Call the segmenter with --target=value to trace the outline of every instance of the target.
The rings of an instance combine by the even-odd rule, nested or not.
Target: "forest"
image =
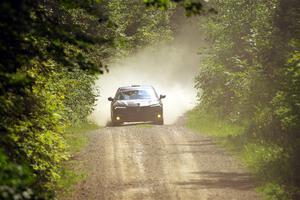
[[[239,140],[239,151],[243,152],[247,163],[266,183],[263,190],[269,199],[299,199],[300,167],[299,162],[300,145],[299,141],[300,120],[300,70],[300,22],[300,2],[291,0],[251,1],[241,1],[229,0],[225,1],[215,2],[214,7],[218,11],[218,15],[212,16],[205,25],[212,45],[206,60],[200,64],[200,71],[196,79],[196,86],[199,92],[200,103],[198,107],[198,115],[210,112],[212,117],[221,121],[235,130],[230,134],[231,140]]]
[[[206,130],[213,132],[215,127],[222,130],[230,126],[231,132],[226,136],[229,141],[238,142],[238,150],[247,154],[246,164],[262,179],[263,184],[262,191],[265,195],[265,199],[298,199],[300,195],[300,139],[299,135],[300,125],[300,0],[214,0],[208,1],[176,0],[90,0],[83,1],[57,0],[21,0],[5,0],[0,2],[0,135],[0,199],[55,199],[57,183],[62,177],[63,163],[71,158],[65,134],[69,128],[82,126],[87,123],[101,89],[95,87],[95,81],[101,74],[110,72],[109,61],[134,54],[145,47],[165,41],[172,41],[176,24],[174,17],[179,10],[184,10],[186,17],[198,17],[202,22],[194,25],[204,30],[208,45],[199,53],[205,54],[205,59],[199,65],[198,75],[189,79],[195,79],[195,86],[198,92],[198,104],[191,112],[191,125],[205,123],[212,126]]]

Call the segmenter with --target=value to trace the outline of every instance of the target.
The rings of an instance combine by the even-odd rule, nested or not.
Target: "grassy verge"
[[[285,200],[292,199],[290,193],[285,189],[286,185],[281,184],[288,181],[284,180],[289,176],[288,155],[285,154],[282,147],[278,145],[267,143],[260,139],[247,136],[246,132],[248,127],[248,123],[235,124],[219,118],[212,113],[205,112],[197,109],[195,109],[187,113],[187,127],[197,132],[210,136],[219,144],[233,152],[242,163],[261,181],[261,185],[257,189],[262,195],[263,199],[268,200]]]
[[[87,133],[90,131],[91,131],[95,130],[99,128],[99,126],[95,124],[83,124],[79,127],[71,127],[66,130],[65,136],[67,143],[69,146],[69,150],[71,154],[74,154],[81,150],[87,143],[88,141]]]
[[[71,159],[64,163],[62,170],[62,176],[58,183],[57,182],[57,187],[56,191],[58,199],[64,199],[69,195],[72,190],[72,186],[73,186],[80,181],[82,181],[86,176],[86,172],[85,172],[80,169],[80,165],[81,165],[80,161],[73,159],[77,152],[78,153],[84,147],[85,147],[88,142],[88,133],[99,128],[100,127],[95,124],[83,124],[79,127],[72,127],[67,129],[65,133],[65,138],[67,143],[69,147],[69,151],[71,155]]]

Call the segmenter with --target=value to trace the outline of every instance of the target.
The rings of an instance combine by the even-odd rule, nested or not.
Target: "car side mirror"
[[[160,99],[166,98],[166,95],[160,95]]]
[[[111,97],[110,98],[109,96],[108,101],[113,101],[115,99]]]

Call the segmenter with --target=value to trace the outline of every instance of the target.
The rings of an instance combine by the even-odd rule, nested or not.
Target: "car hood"
[[[153,105],[156,104],[160,104],[160,101],[159,100],[147,99],[138,99],[134,100],[118,100],[112,105],[114,106],[118,106],[135,107],[140,106],[140,107]]]

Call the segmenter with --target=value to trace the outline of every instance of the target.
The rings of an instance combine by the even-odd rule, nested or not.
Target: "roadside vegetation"
[[[229,0],[227,1],[210,1],[219,14],[208,17],[208,21],[202,26],[206,31],[211,45],[208,55],[200,67],[200,71],[196,79],[196,86],[199,92],[199,105],[188,114],[189,118],[188,126],[195,130],[217,138],[226,143],[240,155],[244,162],[263,182],[260,190],[266,199],[274,200],[293,199],[299,199],[300,167],[300,140],[299,136],[300,124],[300,17],[300,2],[296,0],[258,0],[250,2],[246,0]]]
[[[88,144],[89,140],[89,133],[96,130],[100,128],[98,125],[91,123],[85,123],[75,127],[70,127],[65,130],[64,134],[66,142],[68,145],[68,151],[70,155],[70,159],[62,164],[63,167],[61,173],[61,178],[57,182],[55,190],[56,194],[55,196],[59,199],[65,199],[72,191],[72,187],[77,183],[85,179],[87,175],[87,172],[83,170],[81,161],[76,160],[76,155]]]
[[[142,1],[105,0],[73,1],[66,0],[40,1],[11,1],[6,0],[0,2],[0,53],[1,57],[0,68],[0,199],[55,199],[55,189],[69,184],[62,182],[68,177],[77,177],[63,165],[71,157],[73,152],[79,149],[87,140],[78,129],[88,122],[87,117],[93,110],[95,101],[100,92],[93,85],[98,75],[109,70],[105,64],[109,59],[124,56],[132,53],[143,46],[170,38],[169,16],[172,11],[163,12],[154,8],[147,8]]]
[[[259,182],[257,186],[257,191],[262,194],[263,199],[269,200],[284,199],[292,199],[292,193],[296,192],[296,188],[293,189],[288,186],[283,187],[280,183],[285,177],[290,175],[290,166],[288,166],[288,155],[285,154],[282,146],[256,138],[250,137],[245,133],[248,127],[248,124],[233,123],[222,118],[215,114],[204,112],[206,111],[195,108],[195,109],[187,113],[188,120],[187,121],[187,126],[196,132],[207,135],[215,140],[216,143],[232,152],[256,177]]]
[[[300,167],[300,141],[299,137],[300,123],[300,0],[229,0],[223,1],[211,0],[209,5],[203,1],[197,3],[186,0],[103,0],[72,1],[68,0],[36,1],[28,0],[18,1],[3,0],[0,4],[0,132],[0,199],[55,199],[55,188],[69,184],[61,182],[66,173],[64,164],[87,140],[78,129],[88,122],[88,116],[93,110],[95,101],[100,92],[94,86],[94,82],[99,75],[108,71],[106,64],[109,60],[127,56],[148,45],[172,39],[172,28],[171,17],[177,4],[185,9],[187,15],[204,14],[208,21],[201,26],[205,29],[210,44],[205,61],[200,64],[200,71],[196,79],[196,86],[199,91],[199,105],[190,114],[189,126],[205,133],[228,140],[240,153],[245,162],[265,183],[260,189],[267,199],[299,199]]]

